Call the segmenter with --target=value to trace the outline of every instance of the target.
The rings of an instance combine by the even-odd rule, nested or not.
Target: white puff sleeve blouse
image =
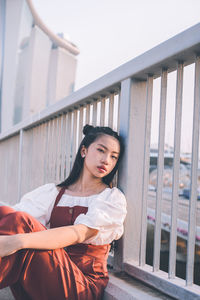
[[[55,201],[58,194],[58,191],[54,183],[50,183],[41,186],[37,188],[32,191],[27,193],[21,198],[20,202],[14,205],[13,208],[18,211],[23,211],[28,213],[34,217],[41,223],[46,226],[48,224]]]
[[[88,207],[88,212],[85,214],[80,214],[75,220],[74,224],[83,224],[87,226],[98,230],[98,234],[84,242],[85,244],[101,245],[111,243],[112,241],[121,237],[123,233],[123,223],[127,212],[126,207],[126,200],[124,194],[117,188],[115,187],[111,189],[107,188],[99,194],[88,196],[75,196],[63,194],[57,206],[66,206],[70,207],[77,206],[81,206]],[[14,209],[29,213],[44,225],[47,226],[50,219],[51,214],[58,192],[55,183],[51,183],[42,186],[24,195],[19,203],[13,206]]]

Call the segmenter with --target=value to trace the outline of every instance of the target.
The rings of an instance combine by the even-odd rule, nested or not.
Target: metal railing
[[[118,242],[114,257],[114,267],[121,269],[133,276],[178,299],[199,299],[200,287],[193,283],[197,196],[197,176],[199,145],[200,78],[200,23],[158,46],[118,68],[29,119],[17,125],[7,132],[0,134],[0,146],[1,168],[0,174],[1,200],[12,204],[26,192],[49,181],[58,183],[66,177],[72,165],[75,153],[82,137],[81,131],[84,124],[88,123],[96,125],[108,125],[119,131],[124,138],[126,148],[124,157],[118,173],[118,186],[122,189],[126,196],[128,204],[128,213],[125,224],[125,232],[122,240]],[[191,193],[189,204],[189,212],[187,252],[186,280],[175,277],[177,229],[177,222],[178,216],[177,209],[180,154],[181,118],[184,67],[195,62],[194,113],[192,150]],[[177,71],[176,100],[176,109],[174,139],[173,187],[172,194],[169,263],[168,273],[160,270],[161,227],[163,194],[162,181],[164,166],[164,144],[165,130],[167,81],[170,71]],[[161,76],[160,99],[160,108],[157,185],[155,215],[154,244],[153,266],[146,265],[147,235],[147,219],[151,126],[153,87],[154,79]]]

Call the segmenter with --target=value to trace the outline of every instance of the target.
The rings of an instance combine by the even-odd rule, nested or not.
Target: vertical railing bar
[[[61,178],[60,173],[61,163],[62,147],[62,139],[63,123],[63,115],[59,115],[58,120],[58,126],[57,131],[58,141],[57,145],[58,145],[57,157],[56,159],[57,163],[56,170],[57,170],[56,175],[56,181],[57,183],[60,182],[60,176]]]
[[[36,149],[40,149],[41,151],[40,146],[41,146],[40,143],[41,126],[41,124],[38,124],[36,128],[37,130],[36,145]],[[39,158],[38,159],[38,154],[36,151],[36,157],[35,155],[36,163],[35,165],[38,165],[38,166],[39,167],[34,169],[36,169],[35,174],[36,181],[35,182],[35,186],[38,186],[38,172],[40,167],[38,164]],[[40,154],[41,156],[41,153]]]
[[[33,168],[34,152],[34,139],[35,133],[34,129],[36,128],[32,127],[31,130],[32,135],[31,138],[32,138],[31,141],[31,155],[30,164],[29,181],[30,182],[29,186],[29,190],[31,190],[32,186],[31,184],[33,181],[33,174],[32,170]]]
[[[57,142],[56,132],[57,122],[57,116],[55,116],[55,118],[53,120],[53,129],[52,144],[52,177],[51,177],[54,183],[55,181],[55,169],[56,159],[55,161],[57,150],[57,144],[56,146]]]
[[[47,149],[47,162],[46,169],[47,167],[46,172],[46,182],[49,182],[50,180],[50,169],[51,153],[50,155],[51,151],[51,124],[52,120],[50,118],[48,121],[48,134]]]
[[[40,180],[42,179],[43,181],[44,175],[44,168],[42,167],[42,163],[44,163],[45,157],[45,133],[46,133],[45,131],[46,127],[44,121],[41,125],[41,133],[40,140],[42,147],[42,156],[40,156],[40,168],[42,175],[40,176]],[[42,182],[41,180],[40,183]]]
[[[97,101],[97,115],[96,126],[100,126],[100,121],[101,107],[101,99],[103,98],[99,98]]]
[[[4,186],[7,186],[8,176],[8,172],[9,168],[8,164],[9,164],[10,157],[9,160],[5,160],[4,173]],[[8,148],[7,142],[5,142],[4,149],[4,153],[3,157],[6,157],[7,156],[6,149],[7,151],[6,146],[6,144]]]
[[[49,177],[50,175],[50,181],[53,181],[53,162],[54,156],[53,158],[54,148],[53,149],[54,141],[54,133],[55,129],[54,127],[55,119],[56,118],[52,119],[51,126],[51,146],[50,150],[51,148],[50,159],[50,170],[49,175],[50,173]]]
[[[53,180],[55,183],[56,179],[56,172],[57,160],[58,144],[58,137],[57,133],[58,123],[58,116],[55,117],[54,135],[53,150]]]
[[[80,108],[79,122],[79,126],[78,141],[78,145],[79,145],[82,139],[83,133],[82,135],[83,125],[83,112],[84,108],[82,105]]]
[[[28,160],[26,159],[26,176],[24,180],[24,185],[27,189],[25,190],[29,190],[30,174],[31,162],[32,152],[31,154],[32,149],[31,145],[32,141],[32,128],[26,131],[27,135],[28,142],[27,140],[28,147],[27,145],[29,156],[30,154],[29,165],[27,162]]]
[[[57,182],[57,175],[58,165],[58,161],[59,145],[59,135],[60,137],[59,128],[59,116],[56,116],[56,126],[55,133],[54,142],[55,150],[54,165],[54,181]]]
[[[150,154],[150,149],[151,127],[152,105],[153,82],[153,76],[148,76],[147,82],[146,97],[146,103],[147,103],[146,107],[145,128],[145,140],[144,145],[145,143],[144,152],[144,170],[143,185],[142,206],[142,212],[141,233],[140,254],[139,262],[140,266],[144,266],[146,262],[146,247],[147,225],[147,204],[148,190],[149,176]]]
[[[40,145],[41,131],[41,124],[40,124],[35,128],[37,128],[37,132],[36,145],[36,149],[40,149],[41,143]],[[36,173],[35,171],[36,177],[35,186],[38,186],[38,177],[39,179],[38,173],[40,173],[40,164],[38,168],[36,168]],[[39,157],[38,152],[36,152],[36,159],[35,157],[37,164],[35,165],[37,165],[39,160],[38,155]],[[40,154],[41,156],[41,153]]]
[[[39,145],[38,144],[40,132],[39,133],[40,129],[40,126],[38,125],[36,125],[35,132],[35,140],[34,144],[35,144],[34,150],[35,154],[34,156],[36,164],[35,162],[34,165],[34,176],[35,180],[34,183],[34,187],[38,186],[37,185],[37,168],[35,168],[35,165],[37,165],[37,154],[38,156],[37,150]]]
[[[71,152],[72,136],[72,113],[70,110],[67,114],[66,131],[67,131],[66,134],[66,167],[65,165],[66,175],[65,173],[66,177],[69,173],[71,166]]]
[[[77,133],[77,121],[78,111],[76,108],[74,111],[73,127],[72,145],[72,158],[71,165],[70,169],[72,169],[72,168],[74,161],[76,153],[76,149]]]
[[[40,142],[41,134],[41,124],[40,124],[38,125],[37,126],[37,132],[36,145],[36,149],[40,149],[41,152],[41,150],[40,146],[41,146]],[[38,164],[39,159],[38,155],[39,156],[37,152],[36,157],[36,162],[38,162],[34,165],[38,165],[39,166],[38,167],[37,169],[36,167],[36,173],[35,171],[36,176],[34,177],[36,177],[35,186],[38,186],[38,173],[40,166],[41,165],[39,165]],[[40,155],[42,154],[40,151]]]
[[[35,162],[36,152],[37,146],[36,148],[37,134],[37,127],[36,125],[33,129],[33,148],[32,146],[33,152],[32,157],[31,174],[33,186],[30,187],[32,188],[36,186],[35,181],[36,178],[35,173],[35,167],[36,163]]]
[[[101,102],[100,100],[101,104],[100,119],[100,126],[104,126],[105,124],[105,98],[101,98]]]
[[[50,181],[50,177],[51,165],[51,143],[52,127],[52,119],[50,119],[48,123],[48,158],[47,163],[48,161],[47,181],[48,182]]]
[[[20,130],[19,143],[19,160],[18,165],[19,163],[18,168],[18,196],[17,199],[19,203],[21,196],[21,191],[22,175],[22,165],[23,159],[22,161],[23,149],[23,137],[24,133],[23,129]]]
[[[41,145],[41,154],[39,156],[40,166],[39,173],[40,171],[39,184],[42,183],[41,179],[43,179],[44,173],[43,173],[44,171],[42,166],[42,162],[44,162],[44,141],[45,143],[44,136],[44,124],[43,121],[40,125],[40,134],[39,145]]]
[[[57,133],[56,135],[57,127],[57,116],[55,116],[54,121],[54,131],[53,140],[52,147],[53,145],[52,151],[53,149],[52,154],[52,179],[54,183],[55,181],[55,177],[56,165],[57,149]]]
[[[3,169],[3,174],[1,173],[1,183],[2,183],[5,188],[7,184],[7,181],[6,174],[5,174],[8,168],[6,168],[6,162],[7,164],[6,160],[3,160],[3,162],[1,162],[1,172],[2,172]],[[1,155],[0,157],[5,157],[5,153],[6,143],[5,141],[1,141],[0,146],[0,155]]]
[[[176,252],[177,230],[177,217],[178,209],[179,187],[179,180],[180,158],[180,153],[181,135],[181,131],[182,109],[182,105],[183,83],[183,63],[178,63],[177,74],[176,95],[176,99],[175,122],[174,143],[173,176],[172,196],[171,213],[171,223],[170,240],[169,263],[169,270],[168,274],[169,278],[175,278],[176,256]]]
[[[40,124],[35,128],[37,128],[37,132],[36,145],[36,149],[39,149],[40,145],[41,129],[41,124]],[[35,171],[36,177],[35,186],[38,186],[38,174],[40,166],[37,168],[36,169],[36,173]],[[38,154],[36,151],[36,160],[37,164],[39,160],[38,156]]]
[[[197,185],[198,167],[199,145],[199,135],[200,113],[200,56],[197,56],[195,64],[195,77],[194,98],[193,121],[193,128],[192,147],[192,151],[191,174],[191,180],[189,208],[189,224],[188,229],[187,252],[186,276],[186,285],[188,286],[192,285],[193,281],[194,271],[194,256],[195,244],[196,222],[196,217],[197,195]]]
[[[32,186],[31,187],[32,177],[32,169],[34,152],[33,150],[34,146],[34,127],[33,127],[29,130],[31,130],[31,136],[30,151],[30,158],[29,173],[28,186],[28,190],[31,190]]]
[[[86,119],[85,124],[89,124],[90,122],[90,103],[87,103],[86,106]]]
[[[58,179],[60,183],[62,176],[62,171],[61,173],[62,167],[62,160],[63,150],[62,152],[63,148],[63,129],[64,117],[63,112],[60,116],[60,142],[59,157],[59,170]]]
[[[42,147],[42,156],[40,156],[40,170],[41,174],[40,179],[40,183],[43,183],[44,173],[44,169],[42,164],[44,164],[45,156],[45,128],[46,130],[45,124],[46,123],[42,122],[41,127],[41,135],[40,139]]]
[[[53,182],[55,181],[54,176],[55,172],[54,174],[55,168],[55,152],[56,154],[55,147],[55,139],[56,133],[55,135],[56,129],[56,122],[57,118],[55,116],[52,121],[52,139],[51,154],[51,181]]]
[[[34,133],[33,146],[34,144],[33,149],[33,158],[32,173],[32,180],[33,184],[32,188],[35,188],[37,184],[36,183],[36,172],[37,172],[35,167],[36,163],[37,149],[36,151],[37,147],[38,133],[38,125],[35,125],[34,129]]]
[[[119,171],[121,176],[119,178],[118,183],[118,187],[121,188],[123,187],[123,192],[126,194],[130,188],[130,185],[128,185],[128,179],[131,177],[128,177],[128,166],[130,165],[130,161],[128,160],[130,157],[129,152],[130,138],[130,132],[132,128],[131,129],[130,118],[129,120],[130,114],[129,114],[131,103],[131,92],[132,82],[131,78],[129,78],[121,82],[121,88],[124,102],[124,106],[122,109],[122,106],[118,109],[123,111],[120,115],[120,120],[118,121],[120,134],[124,139],[125,145],[125,154],[123,157],[123,163]],[[122,270],[123,266],[124,258],[124,250],[125,236],[124,234],[123,238],[116,242],[116,245],[114,253],[114,268],[117,270]]]
[[[160,263],[160,259],[161,237],[161,212],[162,206],[161,208],[162,198],[163,180],[164,158],[164,151],[165,131],[165,127],[166,109],[167,87],[167,70],[163,69],[162,72],[161,81],[161,85],[160,108],[160,117],[159,122],[160,126],[159,131],[159,141],[158,150],[157,173],[157,183],[156,204],[156,208],[155,212],[156,220],[155,218],[154,239],[154,244],[153,265],[153,271],[158,271],[159,269]]]
[[[121,95],[121,91],[119,91],[118,98],[118,105],[117,120],[117,126],[116,131],[119,132],[119,124],[118,120],[120,119],[120,109]]]
[[[62,160],[63,158],[62,167],[62,181],[66,179],[66,172],[67,158],[66,154],[67,152],[67,148],[69,143],[67,133],[67,126],[69,112],[68,112],[64,114],[64,128],[63,135],[64,133],[63,144],[63,156]]]
[[[56,116],[56,127],[54,141],[55,141],[54,144],[55,148],[54,165],[54,181],[57,185],[58,182],[57,181],[58,165],[58,161],[59,149],[59,116]]]
[[[117,131],[119,134],[119,126],[120,110],[120,102],[119,98],[120,96],[120,92],[117,94],[115,91],[113,94],[112,92],[113,98],[113,103],[111,104],[112,106],[112,127],[111,127],[112,129]],[[116,105],[116,103],[114,99],[115,96],[118,96],[118,109],[116,118],[117,120],[117,128],[114,128],[114,105]],[[118,182],[118,171],[117,171],[113,179],[113,186],[116,186],[117,188]],[[109,104],[109,111],[110,109],[110,103]],[[110,99],[108,100],[110,101]]]
[[[64,179],[64,174],[65,158],[65,153],[66,137],[66,114],[63,114],[62,117],[62,124],[61,141],[61,176],[60,181],[63,181]]]
[[[114,111],[113,113],[114,105],[114,93],[111,93],[109,96],[109,115],[108,126],[112,128],[113,128],[113,115]]]
[[[109,126],[109,96],[106,96],[105,99],[105,121],[104,126]]]
[[[6,151],[7,153],[6,149],[7,151],[6,146],[7,146],[10,151],[9,147],[10,148],[8,145],[8,141],[6,141],[4,148],[4,154],[3,158],[4,157],[8,156],[8,158],[9,159],[5,160],[4,177],[5,178],[4,185],[5,186],[7,186],[8,176],[9,166],[10,156],[9,152],[10,152],[9,150],[7,154]],[[8,192],[8,188],[6,188],[6,192]]]
[[[97,103],[98,103],[96,99],[93,103],[93,110],[92,125],[95,126],[96,126],[97,122]]]
[[[43,173],[43,184],[47,183],[46,182],[47,166],[47,152],[48,146],[47,148],[48,132],[48,124],[46,121],[44,124],[45,130],[44,128],[45,133],[44,137],[45,141],[44,150],[44,158]]]
[[[70,159],[71,143],[71,111],[67,111],[66,118],[66,126],[65,131],[66,129],[65,136],[66,136],[65,141],[65,158],[64,173],[64,177],[66,180],[66,177],[70,169]]]
[[[50,155],[51,143],[50,145],[51,139],[50,141],[51,133],[51,120],[49,120],[47,124],[47,132],[46,149],[46,153],[47,151],[46,158],[45,175],[45,183],[48,182],[49,182],[50,166]]]

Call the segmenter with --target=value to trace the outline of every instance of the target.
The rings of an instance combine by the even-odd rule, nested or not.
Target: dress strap
[[[66,187],[62,187],[59,192],[56,198],[54,205],[54,207],[57,206],[57,205],[65,191]]]

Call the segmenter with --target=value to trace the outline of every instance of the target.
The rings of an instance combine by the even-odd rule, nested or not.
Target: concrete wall
[[[14,125],[22,121],[32,115],[39,112],[49,105],[69,95],[73,90],[75,79],[76,64],[77,64],[75,57],[78,53],[78,49],[67,41],[50,32],[46,26],[40,21],[36,20],[36,15],[25,0],[18,0],[12,1],[6,0],[0,4],[4,3],[5,8],[3,16],[5,19],[5,28],[1,31],[0,40],[0,67],[4,64],[4,68],[1,73],[2,77],[2,111],[0,105],[0,110],[2,118],[1,123],[1,132],[6,132]],[[5,54],[2,61],[2,48]],[[5,41],[1,38],[5,34]]]
[[[15,1],[6,1],[5,29],[4,59],[4,66],[2,86],[2,131],[6,131],[6,129],[12,126],[13,115],[14,105],[14,94],[16,78],[17,55],[18,43],[18,38],[20,29],[21,11],[22,13],[23,0],[17,0]]]
[[[46,90],[48,74],[48,68],[51,49],[52,44],[48,36],[43,33],[36,25],[32,30],[30,38],[28,57],[27,74],[25,85],[24,98],[24,106],[23,119],[29,114],[34,114],[41,110],[45,108],[46,104]]]
[[[49,67],[49,73],[47,91],[47,105],[50,105],[70,94],[74,90],[75,78],[76,69],[77,61],[75,57],[68,52],[59,47],[58,48],[52,49],[50,58]]]

